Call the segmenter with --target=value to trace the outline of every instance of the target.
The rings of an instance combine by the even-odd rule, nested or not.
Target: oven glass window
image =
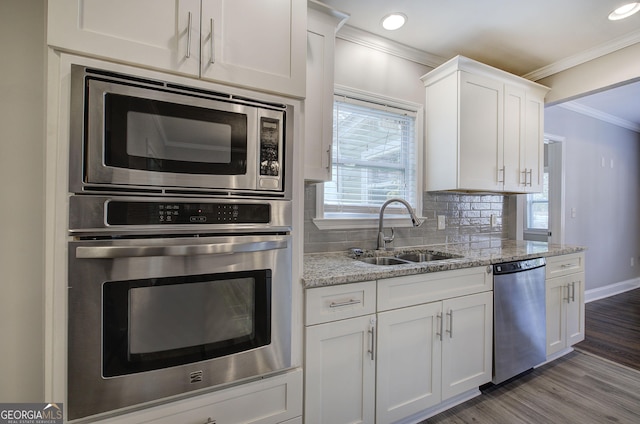
[[[105,96],[105,165],[129,169],[175,173],[223,175],[246,174],[247,152],[247,118],[245,114],[122,95],[107,92]]]
[[[239,278],[231,280],[224,280],[201,283],[132,288],[129,292],[129,354],[134,355],[165,351],[193,346],[206,345],[231,340],[251,337],[254,332],[254,312],[255,307],[254,290],[255,280],[251,278]]]
[[[271,271],[265,270],[233,273],[110,282],[103,284],[103,309],[105,326],[103,337],[103,375],[108,377],[184,364],[227,355],[270,344],[270,300]]]

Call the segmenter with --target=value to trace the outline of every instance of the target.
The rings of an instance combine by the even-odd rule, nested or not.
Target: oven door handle
[[[76,258],[109,259],[114,258],[168,256],[187,256],[221,254],[229,254],[245,252],[255,252],[288,248],[288,240],[275,240],[273,241],[266,241],[243,243],[220,243],[189,245],[161,246],[78,246],[76,249]]]

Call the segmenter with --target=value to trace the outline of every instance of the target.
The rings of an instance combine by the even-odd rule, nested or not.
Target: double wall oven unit
[[[292,239],[291,180],[287,163],[291,164],[292,107],[161,82],[74,66],[72,70],[68,268],[68,356],[67,407],[69,420],[82,420],[96,415],[123,412],[140,405],[150,405],[167,398],[190,395],[234,383],[256,379],[291,368],[291,331]]]

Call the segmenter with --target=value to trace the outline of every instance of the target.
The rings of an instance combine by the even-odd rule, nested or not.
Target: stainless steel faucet
[[[391,229],[392,233],[390,237],[385,237],[383,229],[383,217],[385,209],[389,204],[394,202],[398,202],[404,205],[408,211],[410,215],[411,220],[414,227],[420,226],[424,221],[418,218],[415,214],[410,204],[405,200],[401,198],[393,198],[388,200],[381,206],[379,214],[379,224],[378,231],[377,250],[386,250],[386,243],[393,241],[394,237],[394,232],[393,228]]]

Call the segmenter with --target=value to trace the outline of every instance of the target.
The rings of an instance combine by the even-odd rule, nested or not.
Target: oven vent
[[[190,384],[199,383],[203,381],[203,371],[201,370],[193,372],[190,373]]]

